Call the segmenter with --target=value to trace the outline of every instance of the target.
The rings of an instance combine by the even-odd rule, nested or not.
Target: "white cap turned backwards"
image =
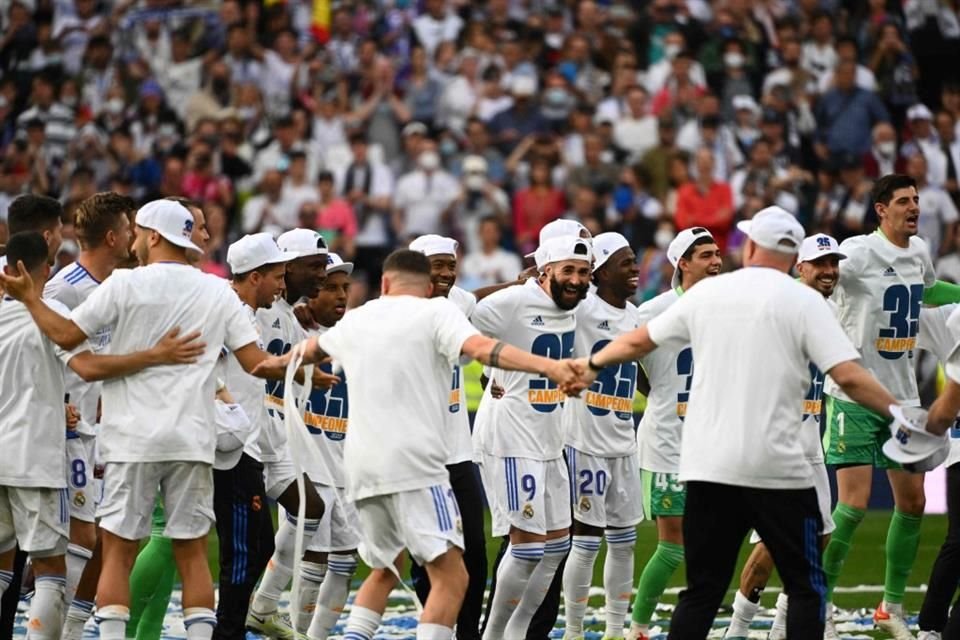
[[[182,248],[202,251],[191,240],[194,224],[193,214],[185,207],[179,203],[171,200],[156,200],[146,204],[137,211],[135,225],[155,231],[172,244]]]
[[[317,255],[328,255],[328,249],[325,241],[322,235],[315,231],[306,229],[293,229],[282,234],[278,237],[277,242],[278,246],[285,251],[291,251],[297,253],[299,258]]]
[[[592,251],[589,243],[584,239],[572,235],[547,240],[538,250],[538,258],[542,258],[544,266],[553,263],[571,260],[582,260],[589,264],[592,260]]]
[[[754,243],[763,248],[787,254],[797,254],[804,240],[805,233],[803,227],[797,220],[795,216],[778,206],[770,206],[756,213],[751,220],[742,221],[737,224],[737,228],[748,236]]]
[[[621,249],[630,246],[626,238],[621,234],[614,232],[608,232],[599,234],[593,238],[593,245],[592,247],[595,260],[593,267],[593,272],[597,271],[612,255]]]
[[[330,252],[327,257],[327,264],[326,271],[327,275],[338,272],[345,272],[348,276],[352,274],[355,265],[351,262],[344,262],[338,254]]]
[[[537,250],[524,256],[526,258],[534,258],[536,265],[541,272],[546,262],[543,261],[543,257],[541,249],[547,241],[555,238],[568,237],[582,237],[591,241],[592,237],[588,229],[578,221],[567,219],[557,219],[543,226],[539,234],[539,246]]]
[[[282,251],[269,233],[258,233],[244,236],[229,246],[227,253],[227,262],[232,273],[236,275],[244,274],[269,264],[278,264],[288,262],[298,257],[296,252]]]
[[[713,240],[712,234],[705,227],[695,227],[681,230],[669,244],[667,250],[667,257],[671,264],[674,268],[674,272],[671,280],[671,287],[675,288],[681,285],[682,275],[679,266],[679,261],[695,242],[701,238],[705,237]]]

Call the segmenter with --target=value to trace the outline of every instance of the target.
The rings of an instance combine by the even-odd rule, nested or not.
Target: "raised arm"
[[[203,353],[207,345],[198,340],[200,333],[196,331],[179,338],[179,327],[170,330],[153,348],[124,355],[100,355],[85,351],[71,358],[68,364],[83,380],[89,382],[130,375],[149,367],[178,364],[193,364]]]

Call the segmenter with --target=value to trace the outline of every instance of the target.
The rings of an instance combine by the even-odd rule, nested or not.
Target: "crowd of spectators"
[[[642,269],[641,301],[670,285],[664,250],[677,229],[703,225],[713,232],[733,268],[742,239],[734,223],[773,203],[794,212],[807,228],[843,238],[868,231],[877,223],[868,199],[873,178],[892,171],[909,173],[920,183],[921,227],[943,278],[960,281],[958,222],[960,147],[960,19],[957,2],[938,0],[337,0],[0,0],[0,223],[10,200],[26,191],[49,193],[65,203],[67,238],[73,207],[95,191],[115,190],[141,201],[175,195],[202,202],[211,238],[205,269],[225,275],[225,246],[244,233],[314,227],[376,287],[379,263],[389,251],[421,233],[441,233],[461,240],[461,284],[469,288],[515,278],[544,224],[558,217],[576,218],[594,233],[610,229],[625,234],[637,251]],[[329,26],[319,18],[329,4]],[[67,241],[65,261],[77,245]]]

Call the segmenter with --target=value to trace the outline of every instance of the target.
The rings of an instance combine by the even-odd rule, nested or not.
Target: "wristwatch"
[[[592,356],[591,355],[589,359],[588,357],[588,363],[587,361],[588,366],[592,371],[597,372],[601,371],[604,368],[601,366],[599,366],[594,363]]]

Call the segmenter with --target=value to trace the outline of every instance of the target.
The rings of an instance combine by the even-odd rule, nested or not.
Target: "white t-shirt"
[[[462,371],[462,367],[470,362],[470,358],[462,358],[454,365],[447,407],[447,418],[450,441],[450,457],[447,464],[455,464],[473,459],[472,439],[466,403],[466,395]],[[448,298],[462,313],[469,320],[477,304],[477,299],[473,294],[459,287],[454,286],[449,290]]]
[[[561,457],[563,448],[562,411],[565,396],[549,378],[527,373],[492,368],[489,377],[505,389],[503,398],[495,399],[490,395],[491,385],[484,392],[474,423],[474,455],[481,452],[503,457],[521,457],[539,460],[553,460]],[[558,359],[572,357],[575,336],[576,310],[561,310],[552,297],[543,290],[536,279],[531,278],[523,286],[514,286],[498,291],[479,302],[471,318],[472,322],[482,333],[537,355]]]
[[[934,308],[923,308],[920,313],[921,330],[918,339],[918,347],[934,354],[947,368],[947,375],[955,381],[960,381],[960,371],[956,370],[960,351],[956,350],[960,343],[960,314],[954,313],[960,308],[960,304],[949,304]],[[950,451],[944,466],[948,467],[960,461],[960,417],[950,429],[951,444]]]
[[[821,294],[779,271],[760,267],[749,268],[703,280],[647,325],[653,343],[671,348],[691,343],[695,365],[681,448],[680,480],[783,489],[814,487],[812,472],[803,452],[804,439],[797,430],[798,416],[802,416],[804,397],[811,382],[809,362],[826,372],[839,363],[859,358]]]
[[[266,351],[272,355],[284,355],[296,344],[307,338],[307,334],[294,315],[293,308],[284,298],[277,298],[269,308],[261,308],[256,311],[256,320],[259,326],[260,335],[266,347]],[[263,425],[258,442],[263,462],[274,462],[280,459],[279,455],[287,441],[286,430],[283,417],[284,391],[285,386],[283,380],[271,380],[266,383],[266,403],[268,419]],[[315,481],[321,483],[321,479],[311,477]]]
[[[343,451],[348,425],[349,406],[347,381],[344,372],[339,372],[340,382],[330,389],[312,388],[305,408],[304,421],[320,455],[318,459],[308,459],[305,472],[315,482],[340,488],[345,486]],[[330,329],[322,326],[317,329],[307,331],[308,336],[321,336]],[[328,364],[316,365],[328,373],[332,372],[332,366]]]
[[[347,313],[339,323],[318,338],[319,347],[341,364],[349,383],[350,415],[350,435],[344,446],[347,496],[351,500],[424,488],[446,481],[449,452],[447,413],[451,369],[459,360],[464,342],[477,333],[457,307],[445,298],[426,299],[408,296],[383,296]]]
[[[688,343],[675,346],[662,345],[639,360],[650,384],[646,409],[639,424],[636,436],[640,449],[640,464],[642,469],[662,473],[677,473],[680,465],[681,435],[688,404],[693,376],[693,362],[692,349]],[[639,324],[645,325],[671,307],[681,296],[675,289],[671,289],[644,303],[638,308]]]
[[[79,263],[75,262],[57,272],[46,284],[44,290],[44,297],[58,302],[69,310],[76,308],[101,284]],[[65,374],[65,393],[69,395],[69,402],[79,410],[82,419],[74,432],[89,436],[95,435],[94,428],[102,386],[101,382],[85,382],[73,371],[68,369]],[[110,342],[111,328],[105,327],[87,341],[93,353],[101,353]]]
[[[58,488],[66,488],[64,386],[64,367],[73,356],[91,348],[85,343],[69,353],[58,347],[42,333],[23,304],[6,296],[0,304],[0,449],[3,459],[0,469],[0,486]],[[45,300],[46,304],[65,317],[69,311],[55,300]]]
[[[441,232],[441,215],[459,195],[461,190],[460,183],[450,174],[444,171],[436,171],[428,176],[423,170],[416,170],[401,177],[397,182],[394,200],[395,206],[404,212],[404,235],[415,236]]]
[[[899,402],[912,406],[920,406],[914,366],[914,350],[916,346],[923,291],[935,283],[935,272],[926,243],[919,237],[911,237],[909,248],[899,248],[878,232],[871,234],[852,237],[842,243],[840,249],[848,258],[843,261],[838,285],[832,298],[839,308],[841,325],[861,355],[864,365],[893,395]],[[846,401],[853,401],[828,377],[825,390],[827,394]]]
[[[579,451],[601,457],[622,457],[632,455],[637,449],[634,427],[633,402],[636,389],[637,362],[630,362],[615,366],[605,367],[590,388],[584,390],[579,398],[569,398],[565,401],[564,412],[566,443]],[[599,350],[614,339],[637,328],[639,324],[637,307],[628,301],[623,309],[608,304],[595,293],[591,293],[576,308],[575,357],[586,357]]]
[[[256,460],[261,461],[261,454],[258,442],[261,432],[269,422],[265,401],[265,381],[247,373],[233,354],[226,350],[222,358],[222,376],[228,390],[236,402],[242,407],[252,426],[249,437],[244,445],[244,452]],[[246,316],[258,334],[257,345],[261,350],[267,351],[253,308],[241,301]]]
[[[117,270],[72,312],[73,321],[89,337],[105,327],[114,327],[107,353],[124,354],[151,348],[171,329],[178,326],[182,335],[198,330],[207,348],[195,364],[148,368],[128,376],[104,381],[102,391],[102,414],[98,437],[103,462],[141,462],[194,461],[213,464],[216,443],[214,402],[216,382],[214,372],[222,347],[235,350],[257,341],[258,335],[239,299],[226,281],[181,263],[155,263],[145,267]]]
[[[461,265],[461,272],[464,278],[468,278],[479,287],[505,282],[515,279],[522,270],[522,261],[518,255],[498,247],[490,254],[486,254],[480,251],[469,253],[464,259]]]

